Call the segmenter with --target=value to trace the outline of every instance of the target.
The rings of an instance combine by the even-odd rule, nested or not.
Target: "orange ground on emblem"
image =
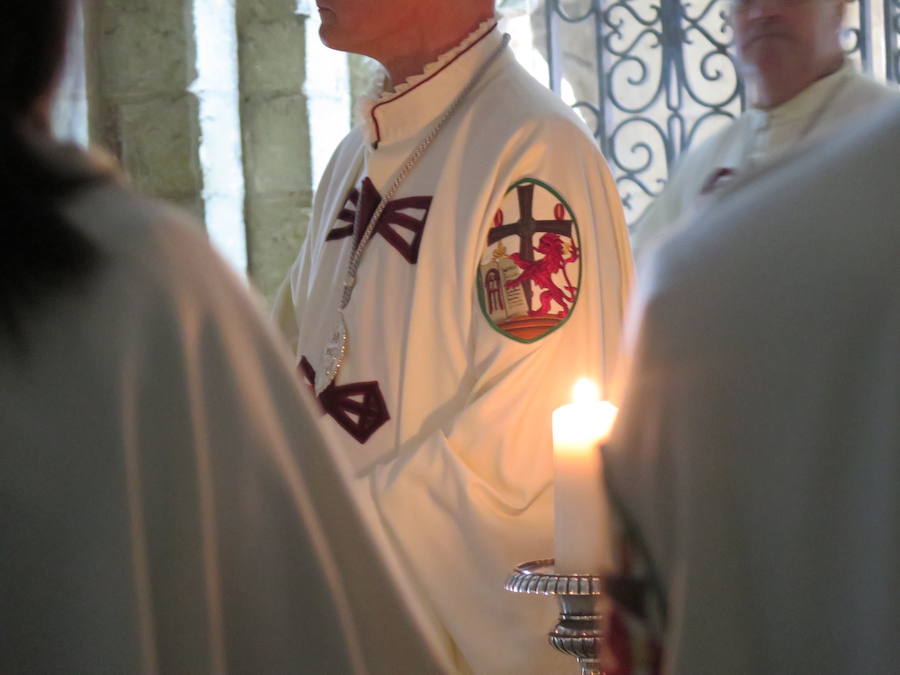
[[[549,332],[565,320],[564,318],[553,316],[525,316],[512,319],[498,325],[500,329],[521,340],[532,340]]]

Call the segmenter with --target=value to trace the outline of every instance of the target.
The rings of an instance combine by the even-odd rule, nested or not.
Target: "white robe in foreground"
[[[103,186],[71,199],[64,213],[100,252],[101,265],[81,289],[59,294],[26,320],[24,355],[0,345],[0,673],[307,673],[316,675],[434,673],[447,671],[418,630],[417,610],[366,532],[337,458],[327,452],[289,360],[243,288],[190,223],[116,186]]]
[[[900,660],[900,235],[900,106],[895,106],[857,133],[756,174],[723,195],[718,205],[662,246],[641,274],[636,306],[637,334],[630,344],[630,381],[606,462],[608,483],[651,563],[668,611],[664,636],[665,673],[672,675],[754,675],[765,673],[800,675],[894,675]]]
[[[573,112],[520,68],[508,47],[450,120],[399,191],[364,254],[348,315],[349,357],[334,385],[319,398],[328,412],[321,421],[339,439],[341,452],[353,465],[386,547],[398,549],[415,588],[432,608],[436,634],[444,636],[459,670],[485,675],[563,672],[573,666],[545,643],[558,610],[551,599],[515,596],[502,589],[515,564],[553,555],[551,412],[570,400],[572,384],[583,375],[607,386],[615,363],[632,262],[616,187],[590,134]],[[321,356],[332,330],[354,232],[365,226],[378,195],[383,194],[409,153],[502,41],[491,21],[416,78],[369,105],[366,124],[352,132],[338,148],[318,190],[308,237],[279,302],[278,322],[293,341],[303,374],[309,379],[321,369]],[[538,229],[526,235],[537,263],[556,263],[549,283],[531,285],[531,315],[518,276],[528,256],[514,228],[524,220]]]
[[[884,102],[900,100],[895,84],[888,88],[857,72],[849,59],[838,71],[819,80],[790,100],[770,110],[750,108],[726,128],[687,153],[679,162],[662,193],[653,201],[633,228],[632,239],[636,257],[640,261],[653,242],[672,232],[681,222],[685,222],[710,199],[717,189],[741,174],[771,162],[782,156],[800,143],[833,142],[852,130],[851,121],[862,122]]]

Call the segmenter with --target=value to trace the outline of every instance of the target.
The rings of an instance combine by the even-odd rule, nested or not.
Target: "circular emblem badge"
[[[481,255],[477,283],[480,304],[484,316],[497,331],[511,339],[526,343],[537,341],[559,328],[569,318],[577,302],[581,278],[580,236],[574,215],[563,197],[550,186],[535,179],[524,179],[514,184],[507,192],[500,207],[496,212]]]

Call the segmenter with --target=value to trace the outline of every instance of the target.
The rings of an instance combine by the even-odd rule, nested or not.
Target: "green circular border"
[[[481,280],[480,267],[481,263],[479,258],[478,268],[476,272],[476,282],[480,309],[488,324],[498,333],[514,341],[525,344],[535,343],[549,336],[561,328],[569,321],[577,306],[581,296],[583,265],[583,256],[579,255],[579,260],[577,294],[566,318],[552,329],[541,335],[531,339],[522,339],[508,333],[495,324],[487,312],[485,305],[484,292]],[[542,181],[531,178],[524,178],[511,185],[504,194],[504,198],[517,187],[526,184],[533,184],[546,189],[562,203],[570,215],[577,234],[579,251],[583,250],[583,245],[581,233],[574,211],[565,199],[553,187]]]

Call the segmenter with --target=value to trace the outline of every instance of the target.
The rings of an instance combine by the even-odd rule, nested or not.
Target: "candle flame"
[[[580,378],[573,387],[572,394],[573,403],[587,403],[600,400],[600,395],[598,386],[591,380],[587,378]]]

